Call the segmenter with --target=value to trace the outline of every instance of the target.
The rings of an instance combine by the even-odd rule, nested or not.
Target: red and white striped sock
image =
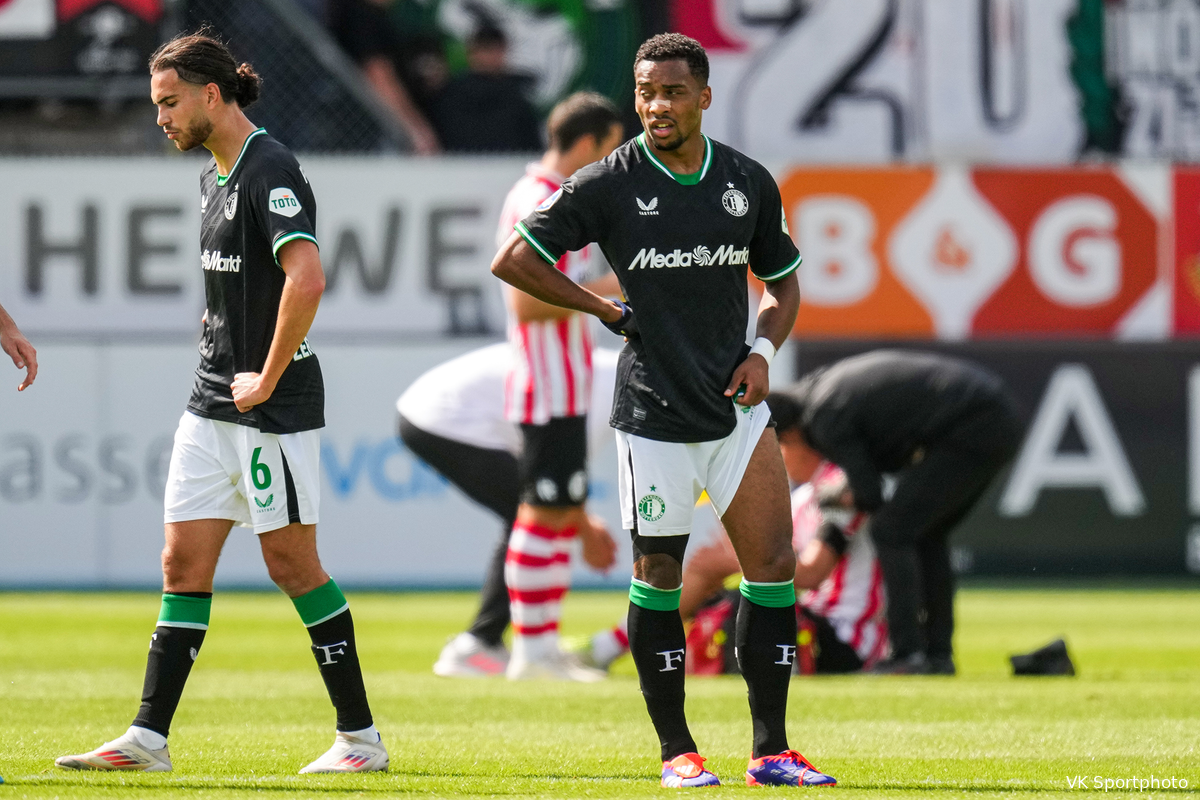
[[[596,663],[606,668],[613,661],[629,651],[629,641],[627,631],[627,620],[623,619],[616,627],[598,632],[592,637],[592,656]]]
[[[506,558],[505,578],[509,594],[513,633],[513,659],[535,661],[546,658],[557,649],[561,602],[570,584],[571,543],[576,531],[573,527],[559,531],[529,523],[517,522],[514,526]]]

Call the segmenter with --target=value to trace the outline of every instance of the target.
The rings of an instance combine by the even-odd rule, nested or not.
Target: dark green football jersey
[[[228,176],[220,176],[214,159],[201,174],[201,255],[207,308],[200,348],[201,359],[187,410],[200,416],[249,426],[268,433],[283,434],[319,428],[324,426],[324,392],[320,366],[306,340],[285,370],[269,400],[241,414],[234,405],[231,387],[236,372],[262,372],[274,335],[285,274],[275,258],[281,246],[297,238],[315,242],[316,203],[310,187],[292,153],[260,128],[249,136]]]
[[[731,433],[736,423],[734,402],[723,394],[735,368],[747,357],[748,269],[767,283],[791,277],[801,260],[787,229],[778,188],[768,170],[739,152],[705,137],[705,158],[699,173],[676,176],[655,155],[642,133],[603,160],[580,170],[516,229],[548,262],[596,241],[617,274],[628,303],[633,307],[639,332],[624,349],[618,369],[611,424],[618,429],[647,438],[675,442],[700,442],[723,438]]]

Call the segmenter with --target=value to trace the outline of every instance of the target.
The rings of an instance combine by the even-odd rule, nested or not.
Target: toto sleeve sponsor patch
[[[302,206],[295,192],[291,188],[283,187],[272,189],[269,195],[268,206],[271,213],[289,217],[293,217],[302,210]]]

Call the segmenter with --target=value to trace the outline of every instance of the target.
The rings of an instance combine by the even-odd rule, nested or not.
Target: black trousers
[[[996,475],[1013,459],[1020,444],[1024,426],[1014,403],[1006,396],[980,405],[937,441],[927,446],[920,460],[898,473],[895,494],[871,517],[871,537],[875,543],[886,587],[888,624],[893,656],[902,658],[920,651],[938,659],[952,656],[954,581],[950,559],[949,536],[989,487]]]
[[[475,447],[427,432],[417,427],[401,415],[399,419],[399,438],[410,451],[461,490],[472,500],[494,512],[502,519],[503,530],[494,552],[483,583],[480,608],[468,631],[490,646],[499,645],[511,618],[504,569],[508,543],[517,512],[519,494],[518,461],[509,451]]]

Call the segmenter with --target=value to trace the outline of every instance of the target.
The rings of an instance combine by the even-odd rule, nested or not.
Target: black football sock
[[[742,597],[738,612],[735,639],[738,662],[748,688],[749,703],[753,725],[753,758],[778,754],[788,749],[785,723],[788,689],[796,654],[797,628],[793,582],[769,583],[748,582],[743,580],[740,586]]]
[[[164,593],[156,628],[152,637],[145,675],[141,706],[133,724],[167,736],[174,715],[193,664],[198,655],[207,630],[210,614],[212,593],[203,592],[189,593]]]
[[[635,579],[631,585],[628,619],[629,646],[639,677],[641,689],[653,724],[660,739],[662,760],[667,761],[683,753],[696,752],[697,748],[688,728],[685,715],[685,633],[679,612],[680,590],[661,590]]]
[[[481,592],[481,606],[468,632],[473,635],[489,647],[495,647],[503,645],[503,635],[511,620],[510,603],[505,577],[505,569],[508,547],[508,543],[515,520],[511,519],[506,521],[507,527],[493,555],[485,576]]]
[[[292,600],[308,630],[312,643],[312,649],[329,695],[337,714],[337,731],[358,731],[371,727],[373,723],[356,649],[353,623],[347,601],[335,582],[331,578],[326,584]]]

